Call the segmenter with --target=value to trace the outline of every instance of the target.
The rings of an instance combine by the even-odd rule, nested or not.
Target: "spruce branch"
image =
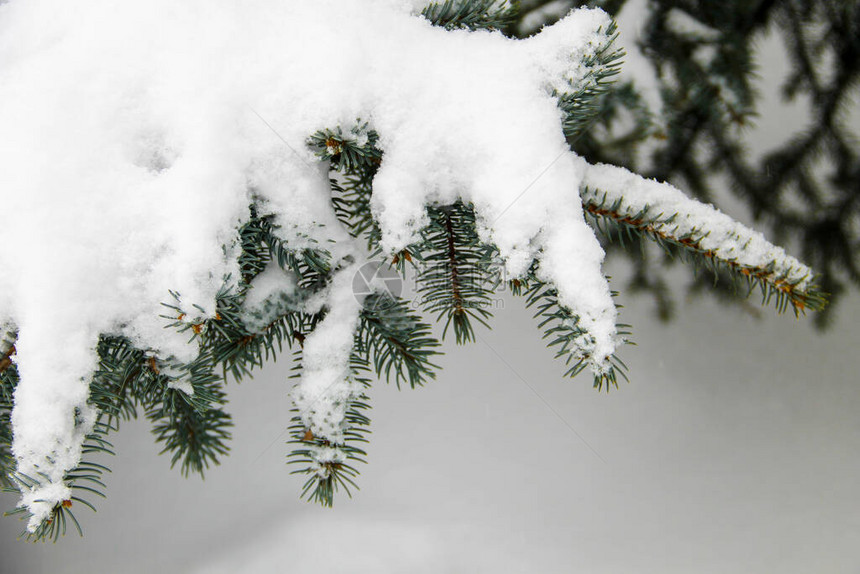
[[[474,209],[460,201],[452,205],[428,208],[429,224],[423,231],[423,242],[408,250],[422,262],[417,281],[422,308],[436,315],[436,322],[444,318],[443,339],[451,326],[457,343],[462,344],[475,340],[472,319],[489,328],[488,320],[491,316],[491,293],[487,287],[489,275],[484,267],[484,249],[478,238]]]
[[[370,206],[370,200],[372,189],[372,174],[367,171],[363,170],[356,173],[348,173],[338,178],[331,178],[330,183],[332,191],[332,205],[338,218],[354,237],[365,237],[368,248],[373,249],[378,242],[381,235],[377,224],[371,215]]]
[[[80,460],[76,467],[64,474],[63,483],[73,492],[70,497],[55,504],[47,518],[32,531],[21,533],[30,541],[56,540],[65,534],[71,524],[82,536],[82,529],[73,509],[76,503],[95,511],[92,496],[105,498],[104,474],[111,472],[108,467],[92,460],[93,455],[114,455],[113,446],[107,438],[108,434],[119,429],[119,421],[136,417],[136,404],[146,404],[155,379],[148,365],[147,355],[123,338],[102,336],[98,345],[99,365],[93,376],[88,403],[97,409],[97,417],[92,430],[84,439]],[[0,461],[4,476],[4,489],[22,495],[49,480],[46,475],[28,476],[14,470],[15,461],[11,454],[11,426],[12,394],[18,381],[17,368],[13,365],[0,374]],[[23,506],[6,514],[19,516],[29,521],[30,515]]]
[[[125,338],[102,336],[98,344],[99,365],[93,376],[91,387],[90,403],[97,408],[101,416],[105,417],[108,425],[118,431],[120,421],[137,417],[137,406],[142,405],[145,409],[153,400],[152,396],[159,382],[155,356],[137,348]]]
[[[225,377],[229,373],[236,382],[240,381],[251,374],[252,370],[263,366],[267,361],[275,359],[283,350],[285,344],[289,349],[314,327],[319,318],[319,314],[307,313],[299,309],[301,301],[282,293],[276,293],[253,309],[248,309],[245,303],[245,294],[226,289],[217,297],[216,318],[210,319],[201,343],[206,352],[210,353],[213,364],[221,366]]]
[[[274,216],[269,214],[259,214],[259,208],[253,205],[250,208],[250,219],[239,229],[239,244],[242,250],[239,259],[244,284],[249,284],[256,275],[263,271],[270,261],[277,263],[281,269],[295,273],[303,289],[317,290],[324,287],[331,272],[330,253],[319,245],[293,249],[278,235],[276,226],[273,222]],[[313,244],[317,243],[308,236],[305,242]],[[229,282],[229,276],[224,282]]]
[[[393,377],[399,389],[401,382],[408,382],[410,387],[421,386],[430,379],[434,379],[439,366],[431,362],[434,355],[440,354],[436,349],[441,343],[433,337],[430,325],[422,321],[420,315],[411,310],[407,302],[388,294],[372,293],[365,301],[356,337],[359,342],[357,347],[372,357],[372,364],[378,377],[390,381]]]
[[[364,413],[371,408],[365,393],[356,393],[347,399],[346,411],[341,426],[342,440],[336,443],[322,437],[315,436],[313,430],[306,426],[296,408],[289,430],[291,437],[287,444],[296,445],[288,455],[288,464],[301,465],[290,474],[308,475],[302,488],[301,497],[326,507],[332,507],[336,493],[342,489],[351,498],[351,488],[359,489],[354,479],[360,474],[354,464],[365,463],[367,454],[360,446],[368,442],[366,436],[369,432],[370,418]],[[355,345],[350,356],[350,381],[365,388],[370,387],[370,363],[367,357],[370,350],[362,347],[363,343],[356,333]],[[296,371],[300,371],[301,361],[301,351],[297,351]]]
[[[19,379],[16,366],[11,362],[8,367],[0,371],[0,488],[10,488],[14,486],[14,482],[11,477],[15,470],[16,462],[11,450],[13,435],[11,420],[11,415],[13,407],[13,394]]]
[[[368,123],[358,119],[346,135],[341,128],[321,130],[315,133],[309,140],[308,145],[313,148],[321,159],[329,161],[334,175],[330,180],[332,191],[332,205],[338,218],[347,228],[354,237],[365,237],[369,249],[374,251],[381,235],[377,224],[371,215],[370,202],[373,179],[381,164],[382,158],[382,151],[377,145],[379,137],[376,131],[369,128]]]
[[[269,242],[272,241],[271,230],[264,218],[259,215],[257,206],[252,204],[249,208],[250,216],[249,220],[241,226],[238,232],[238,242],[240,249],[238,261],[242,282],[248,284],[255,277],[265,269],[268,263],[272,258],[272,250]]]
[[[242,283],[237,287],[232,286],[229,277],[225,278],[224,285],[216,296],[215,316],[206,317],[203,309],[195,308],[200,316],[189,316],[185,311],[179,293],[171,292],[172,302],[162,304],[170,311],[162,317],[171,321],[167,326],[192,334],[191,340],[197,340],[200,347],[200,360],[206,362],[211,370],[220,365],[225,379],[228,373],[238,382],[283,350],[284,344],[290,347],[306,333],[313,329],[320,317],[318,313],[306,313],[302,308],[305,300],[325,287],[331,274],[329,255],[326,251],[315,248],[292,249],[278,236],[269,216],[260,216],[256,207],[250,206],[251,217],[239,231],[241,254]],[[275,293],[252,309],[247,308],[246,299],[254,279],[272,262],[296,277],[300,292],[291,295],[281,292]]]
[[[406,302],[388,294],[372,293],[365,298],[349,361],[349,381],[367,389],[371,383],[369,376],[374,370],[377,377],[389,380],[393,377],[399,388],[401,381],[408,382],[413,388],[435,377],[437,366],[430,361],[440,343],[431,335],[430,326],[423,322],[418,314],[411,310]],[[366,453],[362,446],[367,442],[370,420],[366,413],[370,408],[366,394],[356,392],[346,398],[346,411],[341,427],[342,440],[334,441],[314,434],[313,429],[307,427],[296,409],[290,428],[291,444],[296,445],[288,456],[290,464],[302,465],[292,473],[307,475],[302,491],[302,497],[325,506],[332,506],[336,491],[343,489],[351,497],[351,488],[358,488],[355,480],[360,473],[354,464],[365,462]],[[301,349],[295,372],[293,376],[298,377],[301,370]]]
[[[382,160],[382,151],[377,145],[379,138],[377,132],[369,128],[369,124],[358,119],[346,134],[341,127],[316,131],[308,140],[308,145],[316,150],[317,156],[321,159],[330,161],[333,169],[341,173],[352,173],[365,170],[372,171],[378,168]]]
[[[432,2],[423,8],[421,14],[435,25],[450,30],[461,28],[472,30],[496,30],[508,28],[514,21],[518,12],[518,2],[506,0],[445,0],[441,2]]]
[[[624,51],[613,46],[618,36],[617,25],[613,22],[609,28],[602,32],[601,42],[594,49],[592,53],[588,54],[580,64],[586,71],[576,82],[570,84],[570,90],[556,95],[559,107],[565,114],[562,123],[563,130],[569,141],[574,142],[600,117],[605,107],[603,101],[613,86],[615,78],[620,72]]]
[[[216,362],[210,345],[206,343],[208,336],[208,323],[221,320],[218,314],[208,322],[194,320],[185,322],[181,315],[171,326],[183,331],[190,329],[193,334],[192,341],[198,339],[199,350],[197,358],[189,363],[183,363],[170,358],[162,359],[152,356],[147,359],[148,375],[154,377],[146,395],[146,416],[153,424],[153,431],[157,443],[165,443],[160,454],[171,453],[171,468],[181,461],[180,469],[184,476],[194,471],[202,476],[210,465],[219,464],[221,456],[230,452],[227,443],[232,436],[228,429],[233,426],[230,416],[221,408],[227,404],[226,395],[222,389],[223,379],[215,373]]]
[[[622,198],[610,199],[606,193],[600,193],[586,187],[582,193],[584,210],[590,216],[595,228],[610,240],[622,243],[643,237],[653,240],[670,255],[681,254],[691,261],[708,269],[717,277],[724,271],[730,271],[732,276],[747,284],[748,294],[757,287],[762,292],[762,304],[775,303],[776,308],[782,313],[790,306],[797,315],[808,309],[816,311],[820,310],[827,304],[827,296],[805,275],[798,277],[795,267],[779,265],[775,260],[763,265],[751,265],[725,255],[722,250],[704,246],[703,242],[709,233],[706,227],[689,226],[679,229],[677,213],[666,214],[649,206],[633,207]],[[747,239],[736,234],[733,239],[741,244]]]
[[[83,536],[82,529],[73,509],[76,504],[84,506],[95,512],[96,508],[90,501],[93,495],[104,499],[106,486],[103,480],[105,474],[111,471],[106,466],[87,460],[90,454],[115,454],[111,443],[106,439],[106,435],[114,429],[99,416],[95,423],[92,431],[86,435],[81,453],[82,459],[75,468],[65,473],[62,483],[70,489],[69,497],[54,504],[47,517],[38,524],[32,531],[25,529],[20,536],[31,542],[57,541],[59,537],[65,535],[69,526],[73,525],[79,534]],[[43,484],[52,481],[48,475],[40,473],[34,477],[18,472],[14,472],[9,475],[12,485],[2,489],[7,492],[13,492],[21,496],[37,489]],[[31,515],[25,506],[20,506],[4,514],[4,516],[18,516],[21,520],[30,521]]]
[[[160,454],[171,453],[171,468],[181,461],[180,467],[183,475],[187,476],[192,472],[198,473],[202,478],[210,465],[220,464],[220,457],[229,453],[228,442],[232,436],[229,430],[233,425],[230,415],[220,407],[226,403],[226,396],[214,382],[205,385],[201,383],[194,385],[194,395],[190,397],[182,390],[171,388],[165,390],[160,404],[154,405],[147,413],[147,418],[154,423],[153,432],[156,436],[156,442],[165,443]],[[197,399],[198,395],[205,393],[205,399]]]
[[[615,355],[608,357],[593,357],[589,351],[594,345],[593,336],[581,325],[580,318],[560,303],[556,289],[537,278],[534,264],[525,277],[511,280],[510,285],[513,294],[526,297],[526,306],[535,308],[534,318],[538,319],[538,327],[544,331],[543,338],[548,340],[548,346],[555,349],[555,359],[563,359],[568,368],[564,375],[572,378],[591,366],[593,377],[593,386],[600,391],[605,387],[608,393],[610,386],[618,387],[619,378],[628,381],[625,364]],[[631,334],[627,324],[617,324],[617,333],[621,343],[633,344],[627,337]]]
[[[136,348],[125,338],[102,336],[98,345],[99,365],[93,376],[88,403],[97,409],[97,418],[92,431],[85,437],[80,461],[75,468],[65,473],[63,483],[73,491],[69,498],[55,504],[47,518],[32,531],[25,531],[22,535],[32,541],[56,540],[66,533],[68,525],[73,525],[82,536],[82,530],[73,510],[75,503],[96,510],[91,500],[92,496],[105,498],[104,474],[111,472],[108,467],[92,460],[91,455],[114,455],[113,447],[106,435],[119,429],[119,421],[136,417],[136,404],[146,404],[156,378],[147,366],[149,360],[144,352]],[[13,366],[0,374],[2,393],[0,397],[0,439],[5,447],[0,453],[0,463],[4,468],[4,490],[16,492],[20,495],[36,488],[44,481],[49,480],[47,476],[28,476],[14,471],[14,460],[9,449],[11,437],[9,416],[12,408],[12,393],[17,383],[17,369]],[[18,515],[28,521],[31,515],[22,506],[6,514]]]
[[[76,503],[84,506],[95,512],[96,508],[88,499],[94,495],[104,498],[103,489],[107,487],[102,481],[103,475],[111,470],[95,463],[83,462],[65,475],[65,483],[73,493],[70,497],[55,504],[47,518],[37,525],[33,531],[24,530],[20,536],[31,542],[57,541],[60,536],[65,536],[69,525],[73,525],[80,536],[83,536],[83,531],[73,509]],[[15,487],[3,490],[20,494],[39,487],[43,481],[49,481],[47,474],[37,479],[18,473],[13,476]],[[109,451],[110,443],[95,435],[87,436],[89,442],[84,443],[85,451],[92,451],[96,445],[100,451]],[[31,517],[24,507],[19,507],[4,514],[4,516],[17,516],[24,521]]]
[[[180,363],[170,360],[153,362],[152,371],[157,373],[146,409],[146,416],[153,424],[153,433],[156,437],[156,442],[165,443],[160,454],[171,453],[171,469],[181,460],[181,473],[186,476],[191,472],[196,472],[202,477],[209,466],[219,464],[221,456],[229,452],[228,442],[232,436],[228,429],[233,426],[230,416],[223,409],[227,402],[226,394],[222,389],[223,380],[214,372],[215,363],[211,354],[203,345],[197,358],[189,363]]]

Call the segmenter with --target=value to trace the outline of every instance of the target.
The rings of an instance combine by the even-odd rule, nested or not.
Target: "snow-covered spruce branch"
[[[538,320],[538,326],[543,332],[543,338],[548,340],[548,346],[556,351],[555,358],[564,360],[568,368],[564,375],[573,378],[590,367],[593,378],[593,387],[599,390],[617,388],[619,379],[628,380],[626,365],[614,353],[602,361],[595,360],[593,348],[595,344],[593,336],[580,326],[579,318],[559,302],[557,291],[551,286],[538,278],[534,268],[524,278],[510,280],[511,291],[516,295],[525,296],[527,307],[535,308],[534,318]],[[633,343],[630,339],[630,325],[620,323],[616,325],[618,342],[626,344]]]
[[[363,237],[366,241],[368,249],[376,252],[381,234],[378,225],[371,214],[371,200],[373,180],[382,162],[383,152],[378,146],[379,136],[367,123],[358,120],[348,133],[344,133],[342,128],[321,130],[313,134],[308,141],[308,145],[315,150],[318,158],[329,163],[332,175],[329,180],[331,188],[331,202],[338,219],[348,230],[353,237]]]
[[[293,437],[307,496],[329,506],[337,489],[353,486],[368,429],[366,390],[371,374],[415,387],[433,378],[438,344],[419,315],[376,283],[360,294],[352,286],[369,249],[395,265],[417,264],[422,302],[464,342],[475,336],[469,319],[489,319],[482,306],[500,275],[511,279],[535,308],[545,334],[575,375],[588,366],[599,388],[624,376],[614,351],[626,339],[602,267],[604,253],[585,219],[578,189],[604,188],[636,206],[653,201],[649,185],[618,186],[571,152],[566,141],[587,128],[617,64],[613,22],[599,10],[581,10],[521,42],[490,31],[503,3],[461,0],[426,10],[423,19],[392,0],[292,2],[255,0],[253,6],[198,0],[122,5],[98,0],[70,9],[57,0],[54,8],[64,15],[34,30],[39,18],[24,1],[1,6],[0,91],[0,131],[19,144],[0,155],[0,188],[9,216],[0,229],[0,258],[0,323],[17,335],[4,338],[0,417],[3,463],[11,473],[32,538],[62,534],[75,503],[91,504],[78,493],[100,494],[103,468],[89,456],[111,451],[105,436],[142,408],[164,448],[184,472],[201,473],[227,452],[230,435],[224,386],[228,375],[240,379],[288,346],[299,347]],[[712,233],[697,240],[702,249],[717,252]],[[93,30],[88,23],[108,15],[112,25]],[[307,38],[339,38],[307,50]],[[760,244],[738,242],[736,259]],[[189,29],[201,40],[188,46]],[[758,257],[780,255],[768,247]]]
[[[179,463],[183,474],[202,474],[228,452],[230,417],[223,409],[227,401],[221,385],[229,373],[238,381],[278,353],[284,343],[301,342],[320,317],[303,311],[295,292],[297,283],[303,286],[309,297],[327,281],[321,276],[328,272],[326,254],[308,247],[297,252],[287,248],[273,235],[265,217],[258,217],[252,208],[252,219],[238,231],[243,252],[240,258],[249,279],[257,279],[250,298],[248,281],[241,290],[222,289],[217,296],[215,317],[191,316],[183,310],[181,297],[175,293],[164,317],[172,321],[165,326],[190,335],[199,348],[196,358],[189,363],[160,359],[156,354],[136,348],[129,340],[119,337],[102,337],[98,344],[99,366],[93,375],[88,403],[94,406],[99,416],[83,443],[80,462],[64,475],[61,499],[50,508],[33,498],[47,516],[25,534],[31,540],[55,539],[66,532],[68,523],[81,530],[73,510],[77,503],[92,508],[91,496],[104,497],[102,475],[108,468],[91,460],[89,455],[113,454],[106,434],[119,429],[120,421],[135,418],[140,407],[152,425],[156,441],[164,443],[163,453],[171,454],[171,467]],[[3,468],[12,480],[7,486],[25,497],[33,497],[54,481],[40,472],[33,476],[15,472],[11,456]],[[7,419],[12,406],[11,396],[19,379],[13,363],[2,375]],[[19,507],[13,514],[30,514],[31,505]],[[268,268],[272,262],[283,267],[279,273]],[[220,364],[224,377],[214,374]],[[8,424],[1,429],[6,432],[12,429]],[[7,336],[9,348],[14,337]]]
[[[106,486],[102,479],[110,470],[103,465],[87,461],[81,461],[70,471],[65,473],[60,487],[50,476],[38,473],[35,477],[19,472],[9,474],[12,486],[3,490],[18,493],[27,504],[22,504],[6,514],[10,516],[20,516],[32,522],[32,509],[46,508],[47,512],[44,519],[26,531],[27,540],[38,541],[52,540],[55,542],[73,526],[79,534],[83,536],[83,531],[72,509],[77,504],[95,511],[95,507],[90,501],[93,495],[104,498]],[[112,444],[104,437],[113,429],[106,423],[98,419],[93,425],[92,431],[83,438],[81,449],[81,457],[95,453],[113,455]],[[55,487],[52,494],[60,500],[52,506],[47,505],[43,497],[46,483]]]
[[[827,304],[827,297],[816,285],[813,271],[781,248],[770,244],[762,234],[746,227],[714,208],[689,198],[671,185],[645,179],[623,168],[606,165],[595,165],[587,168],[580,191],[584,210],[595,219],[595,227],[603,230],[608,222],[614,228],[605,230],[607,237],[623,241],[625,235],[636,234],[652,239],[672,253],[678,252],[715,272],[723,268],[747,283],[750,291],[759,287],[765,304],[773,301],[780,313],[790,306],[797,315],[808,309],[818,312]]]
[[[364,300],[353,342],[346,379],[349,388],[340,386],[341,379],[335,380],[305,408],[296,405],[289,443],[296,445],[289,456],[290,463],[302,466],[292,474],[308,475],[301,496],[331,507],[336,492],[342,489],[351,497],[350,488],[358,488],[353,479],[359,474],[354,464],[365,462],[366,453],[358,443],[366,443],[370,420],[365,411],[370,409],[368,398],[362,391],[372,383],[369,377],[372,372],[389,382],[393,379],[399,387],[403,381],[413,388],[435,378],[438,366],[432,362],[440,344],[432,335],[431,329],[405,301],[387,294],[372,293]],[[326,407],[325,419],[339,422],[335,431],[318,427],[306,413],[317,412]],[[298,351],[298,363],[303,366],[302,353]],[[333,392],[339,393],[335,400],[329,400]],[[343,410],[334,413],[330,405]],[[303,386],[293,392],[304,393]]]
[[[611,22],[601,39],[585,57],[581,65],[581,74],[565,88],[556,90],[559,108],[565,113],[562,128],[569,141],[574,141],[584,134],[604,109],[605,96],[612,86],[616,76],[620,73],[624,52],[614,45],[618,35],[615,23]]]

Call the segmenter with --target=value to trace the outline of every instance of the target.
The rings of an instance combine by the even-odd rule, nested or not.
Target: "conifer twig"
[[[769,243],[759,234],[733,221],[715,209],[685,197],[670,186],[634,176],[625,170],[608,166],[597,166],[597,175],[590,169],[581,193],[584,211],[594,219],[595,227],[611,239],[622,241],[643,236],[655,241],[670,253],[679,252],[717,273],[722,268],[748,283],[749,290],[760,287],[764,303],[774,302],[781,313],[790,306],[797,315],[808,309],[818,311],[826,305],[827,297],[815,284],[811,270],[796,259]]]

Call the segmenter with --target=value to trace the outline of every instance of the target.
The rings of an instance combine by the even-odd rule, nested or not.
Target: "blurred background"
[[[86,536],[73,533],[53,545],[14,541],[22,525],[12,517],[0,521],[3,573],[457,572],[712,572],[851,573],[860,570],[860,505],[856,490],[860,473],[860,391],[857,384],[860,360],[856,354],[860,298],[852,296],[825,335],[814,331],[809,320],[767,313],[761,320],[707,298],[682,305],[674,322],[658,323],[643,299],[625,299],[624,317],[636,327],[637,346],[624,350],[633,381],[608,395],[594,392],[587,378],[566,380],[520,300],[506,299],[493,324],[472,347],[446,346],[438,381],[415,391],[378,384],[371,390],[373,428],[369,464],[361,468],[360,491],[327,510],[298,500],[301,482],[285,465],[288,412],[288,363],[285,359],[239,387],[230,386],[235,424],[232,454],[204,480],[183,478],[158,454],[145,421],[128,424],[116,435],[106,500],[98,502],[99,513],[78,512]]]
[[[112,437],[118,455],[111,460],[107,500],[99,501],[97,514],[77,512],[86,536],[69,535],[55,544],[31,544],[15,540],[23,525],[11,517],[0,520],[0,572],[12,574],[50,573],[423,572],[860,573],[860,459],[860,356],[856,355],[860,304],[850,263],[856,248],[856,204],[845,200],[858,194],[856,140],[848,138],[847,167],[826,142],[814,155],[791,158],[804,168],[768,200],[746,194],[736,172],[718,169],[737,155],[767,183],[782,152],[826,121],[857,134],[860,115],[850,93],[833,119],[819,117],[823,100],[798,92],[793,102],[783,99],[795,62],[776,23],[791,23],[786,9],[749,36],[756,69],[749,86],[758,99],[748,109],[736,98],[743,123],[726,132],[744,145],[732,154],[717,153],[713,134],[690,145],[690,156],[667,173],[663,159],[690,125],[651,121],[633,156],[621,147],[594,148],[589,141],[574,142],[587,157],[612,159],[667,178],[787,245],[790,251],[831,274],[831,287],[842,294],[822,331],[813,317],[781,316],[752,297],[747,303],[702,292],[701,283],[679,264],[666,268],[657,255],[631,259],[612,250],[607,266],[638,345],[621,350],[632,380],[606,395],[592,390],[589,376],[567,380],[521,301],[503,294],[490,331],[478,328],[478,342],[465,348],[446,342],[438,381],[415,391],[377,383],[370,391],[373,423],[368,465],[361,468],[360,490],[326,510],[297,499],[302,482],[285,464],[290,387],[288,355],[241,385],[228,385],[235,425],[232,454],[202,480],[182,477],[157,450],[145,421],[133,421]],[[631,81],[650,106],[668,106],[660,91],[664,76],[647,71],[652,52],[638,50],[637,42],[653,42],[655,5],[697,16],[679,25],[689,33],[709,34],[701,20],[720,17],[718,3],[645,1],[602,2],[617,15],[628,58],[620,83]],[[516,25],[522,34],[566,12],[573,2],[524,2],[525,16]],[[821,200],[803,199],[803,177],[823,187]],[[705,183],[695,184],[695,162],[716,164]],[[838,67],[834,60],[820,68],[824,83],[836,69],[857,70],[856,61]],[[761,6],[795,5],[799,11],[810,2],[761,2]],[[594,128],[606,138],[624,125]],[[844,2],[848,15],[859,13],[855,2]],[[0,501],[10,509],[16,498],[3,494]],[[827,28],[811,19],[812,33]],[[826,232],[822,222],[830,222],[839,233]],[[788,217],[804,209],[808,219]],[[659,18],[675,22],[667,9]]]

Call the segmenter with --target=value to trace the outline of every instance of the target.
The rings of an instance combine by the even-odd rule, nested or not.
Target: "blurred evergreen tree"
[[[647,15],[633,55],[628,53],[620,78],[600,104],[602,108],[593,127],[568,139],[573,149],[590,161],[622,165],[645,176],[671,182],[705,202],[719,202],[724,188],[744,203],[757,222],[765,226],[771,238],[790,247],[821,274],[821,287],[832,295],[831,305],[815,319],[821,327],[838,307],[833,304],[849,284],[860,285],[860,153],[858,95],[860,84],[860,2],[853,0],[521,0],[516,19],[505,28],[512,35],[527,36],[579,6],[599,7],[618,18],[626,9]],[[782,72],[781,94],[787,102],[800,103],[806,113],[789,121],[796,127],[792,135],[760,157],[745,141],[763,110],[757,71],[761,66],[758,49],[766,35],[775,34],[784,45],[791,66]],[[655,269],[655,251],[625,249],[635,269],[631,287],[653,293],[661,316],[670,317],[673,307],[670,287]],[[715,284],[707,271],[697,275],[691,286],[696,290]],[[658,92],[637,79],[650,74],[655,78]],[[722,288],[719,292],[731,297],[734,291]],[[630,71],[633,66],[651,68]]]

